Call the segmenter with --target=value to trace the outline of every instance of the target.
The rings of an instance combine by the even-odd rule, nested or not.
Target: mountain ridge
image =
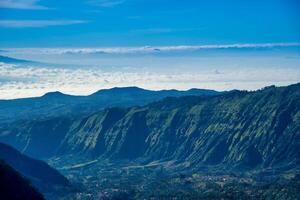
[[[9,63],[13,63],[11,64],[18,63],[18,64],[23,63],[24,65],[24,63],[26,64],[35,63],[35,62],[27,60],[20,59],[4,56],[0,55],[0,62]]]
[[[256,91],[233,91],[213,96],[200,96],[168,97],[160,101],[153,102],[147,105],[124,108],[107,108],[79,119],[59,118],[48,120],[30,122],[12,130],[6,130],[6,135],[2,135],[0,139],[20,148],[24,148],[24,152],[37,157],[46,157],[70,155],[79,157],[117,160],[121,159],[145,162],[173,160],[180,165],[188,162],[190,166],[211,165],[220,165],[244,168],[292,166],[298,166],[300,161],[297,149],[300,148],[300,143],[297,139],[300,132],[300,83],[285,87],[269,87]],[[48,140],[48,147],[54,150],[51,154],[41,146],[36,145],[43,138],[53,138]],[[27,144],[24,136],[31,138]],[[284,141],[289,141],[288,147]],[[18,133],[18,137],[13,136]]]
[[[190,91],[177,91],[171,90],[153,91],[135,87],[127,87],[125,88],[115,88],[102,90],[87,96],[78,96],[65,94],[59,91],[49,92],[39,97],[26,98],[9,100],[0,100],[0,117],[1,123],[10,123],[14,121],[37,119],[43,119],[47,118],[65,116],[80,117],[84,115],[88,115],[96,111],[104,108],[117,106],[124,107],[128,107],[138,105],[144,105],[151,102],[160,100],[166,97],[171,96],[200,95],[217,95],[221,92],[210,90],[204,90],[202,89]]]
[[[260,165],[264,167],[273,166],[282,159],[282,155],[278,152],[271,157],[271,148],[277,148],[279,152],[282,148],[271,144],[288,147],[276,139],[282,135],[292,141],[298,131],[293,131],[291,135],[284,132],[291,128],[299,130],[299,124],[300,84],[285,88],[268,88],[255,92],[235,92],[213,97],[192,97],[170,98],[141,107],[135,107],[128,110],[110,110],[96,114],[82,121],[67,134],[65,138],[71,137],[61,147],[66,148],[74,142],[75,149],[69,153],[76,154],[82,149],[83,156],[90,149],[99,146],[104,146],[103,158],[130,159],[142,158],[151,161],[159,159],[187,160],[192,163],[213,164],[226,163],[231,164],[235,163],[239,166],[254,167]],[[290,147],[289,152],[285,152],[287,157],[291,156],[296,164],[300,160],[297,156],[297,150],[300,144],[296,140]],[[275,140],[264,147],[258,143],[266,142],[268,136]],[[246,142],[245,137],[255,141],[256,136],[261,139],[253,143]],[[263,129],[256,132],[252,130],[260,123]],[[115,116],[115,121],[107,119],[108,113]],[[240,152],[231,153],[229,149],[236,147]],[[260,122],[258,118],[265,118],[270,121]],[[105,121],[112,121],[108,129]],[[254,111],[253,107],[261,106],[259,110]],[[196,145],[192,138],[196,141],[204,146]],[[83,146],[78,148],[81,140]],[[260,113],[262,109],[266,109],[264,113]],[[200,149],[202,153],[198,154]]]

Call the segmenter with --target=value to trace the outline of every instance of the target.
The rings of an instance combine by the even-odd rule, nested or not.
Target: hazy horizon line
[[[25,50],[33,51],[32,53],[38,53],[33,50],[37,50],[39,53],[52,54],[70,54],[75,53],[82,54],[99,53],[116,54],[139,53],[167,52],[193,51],[194,50],[217,49],[254,49],[256,48],[261,49],[265,48],[288,47],[300,47],[300,42],[277,42],[273,43],[248,43],[214,44],[188,45],[151,45],[121,46],[85,47],[84,46],[80,47],[0,47],[2,51]]]
[[[175,89],[177,88],[169,89],[149,89],[142,87],[133,85],[129,86],[118,86],[112,87],[102,88],[90,93],[90,94],[83,95],[77,94],[72,94],[67,92],[63,92],[58,90],[51,90],[41,95],[32,96],[15,98],[0,98],[0,101],[5,100],[3,101],[10,100],[28,99],[31,98],[39,98],[52,93],[57,93],[68,96],[79,97],[87,97],[99,92],[107,90],[119,89],[123,89],[134,88],[142,90],[158,92],[161,91],[175,91],[184,92],[192,90],[202,90],[213,91],[221,93],[233,91],[240,91],[253,92],[257,91],[262,90],[269,87],[274,87],[278,88],[283,87],[288,87],[294,85],[300,84],[300,82],[296,82],[298,83],[294,83],[282,86],[283,85],[275,85],[277,84],[268,85],[255,89],[238,89],[222,90],[206,88],[202,88],[192,87],[188,89]]]

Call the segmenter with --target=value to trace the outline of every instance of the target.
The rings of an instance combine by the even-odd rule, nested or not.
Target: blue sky
[[[70,1],[52,0],[0,0],[0,47],[90,47],[113,46],[176,45],[224,44],[241,43],[269,43],[300,42],[300,0],[294,0],[217,0],[204,1],[198,0],[93,0],[74,0]]]
[[[0,62],[0,99],[6,99],[39,96],[51,91],[60,91],[68,94],[85,95],[90,94],[100,89],[115,87],[136,86],[152,90],[203,88],[221,90],[241,89],[254,90],[273,84],[282,86],[300,82],[300,0],[136,0],[0,0],[0,55],[26,60],[37,61],[36,63],[10,63]]]

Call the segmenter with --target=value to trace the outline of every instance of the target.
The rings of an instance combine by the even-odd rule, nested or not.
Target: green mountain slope
[[[191,96],[176,98],[168,98],[142,107],[120,108],[111,108],[77,120],[72,120],[68,118],[55,118],[19,123],[2,130],[0,140],[22,149],[24,153],[37,157],[49,158],[55,156],[73,155],[74,158],[102,159],[139,161],[145,163],[156,161],[173,161],[179,165],[194,167],[206,165],[212,165],[230,167],[249,168],[262,167],[266,168],[275,166],[288,168],[298,166],[300,162],[300,99],[300,84],[284,87],[269,87],[255,92],[235,91],[216,96]]]
[[[74,183],[82,183],[83,190],[79,192],[63,189],[61,194],[68,199],[82,199],[97,198],[102,195],[110,197],[131,197],[135,199],[161,198],[168,197],[208,199],[297,199],[299,195],[300,143],[300,83],[286,87],[268,87],[261,90],[251,92],[241,91],[234,91],[212,96],[198,96],[170,97],[144,106],[108,108],[90,115],[75,119],[69,116],[51,117],[45,119],[17,121],[1,128],[0,133],[0,141],[10,144],[25,153],[34,157],[46,159],[51,165],[56,167]],[[5,146],[0,151],[0,158],[7,156],[11,157],[9,164],[13,165],[23,159],[12,158],[14,151],[6,153]],[[38,172],[39,162],[31,165],[21,165],[26,169],[33,169]],[[47,178],[46,170],[45,182],[51,181],[53,176]],[[56,94],[50,98],[57,100]],[[32,184],[36,183],[33,178]]]
[[[108,109],[72,124],[60,149],[60,154],[75,154],[114,159],[140,160],[150,162],[156,160],[173,160],[179,163],[186,162],[190,165],[214,165],[223,164],[229,166],[252,168],[258,166],[266,167],[284,165],[288,166],[299,165],[300,161],[300,84],[281,88],[270,87],[260,91],[252,92],[243,92],[237,91],[214,97],[193,97],[171,98],[142,107],[136,107],[128,109]]]

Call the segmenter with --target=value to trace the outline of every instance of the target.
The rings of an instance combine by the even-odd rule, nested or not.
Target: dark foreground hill
[[[0,198],[4,200],[44,200],[44,198],[36,189],[32,187],[29,181],[25,179],[16,171],[5,163],[4,161],[0,160]]]
[[[63,189],[65,192],[71,189],[69,181],[56,170],[51,167],[43,161],[36,160],[22,154],[13,148],[5,144],[0,143],[0,160],[2,160],[23,176],[27,178],[32,184],[42,192],[46,194],[50,193],[52,194],[62,192]],[[10,182],[14,182],[13,178]],[[9,176],[4,175],[8,178]],[[59,196],[59,194],[56,195]]]

